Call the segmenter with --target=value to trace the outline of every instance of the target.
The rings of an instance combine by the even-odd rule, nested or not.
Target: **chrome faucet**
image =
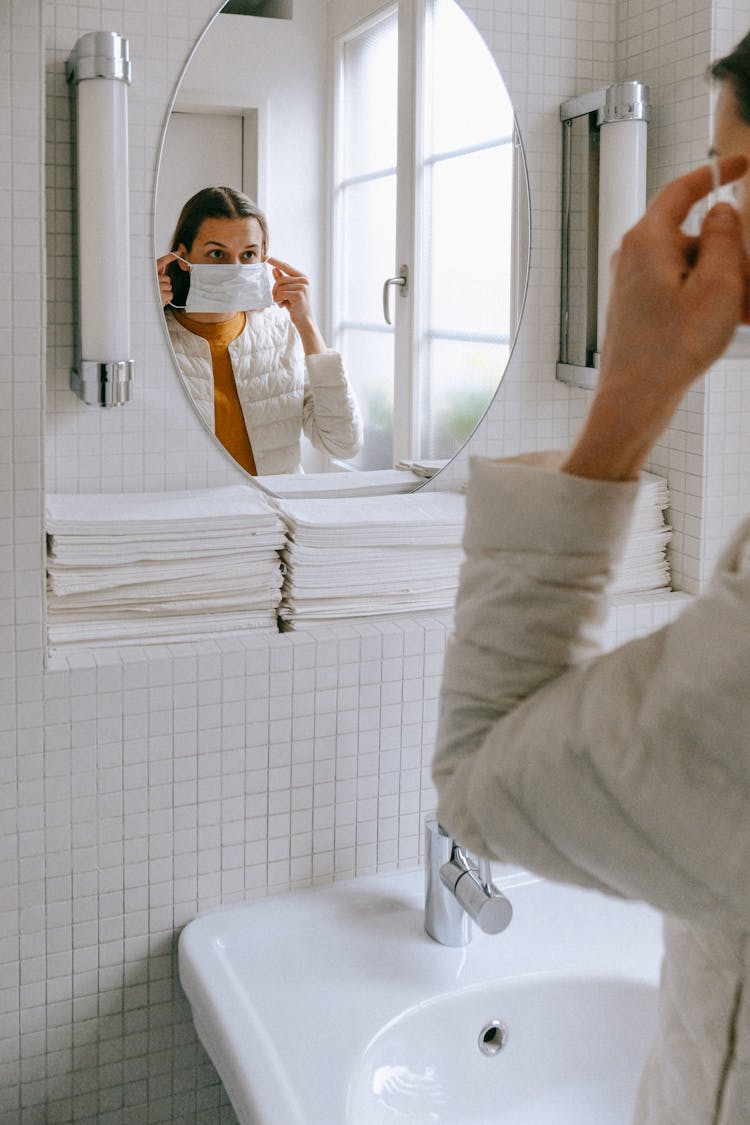
[[[442,828],[436,819],[426,819],[425,824],[425,931],[438,943],[448,946],[465,946],[471,939],[473,920],[485,933],[499,933],[509,925],[512,918],[512,907],[510,901],[493,885],[489,859],[472,860],[462,848]]]

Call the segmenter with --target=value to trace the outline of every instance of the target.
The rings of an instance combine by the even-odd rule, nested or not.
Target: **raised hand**
[[[710,193],[713,186],[712,168],[707,164],[667,185],[659,192],[640,221],[625,235],[613,262],[613,280],[597,391],[581,436],[561,466],[565,472],[602,479],[634,479],[689,386],[724,352],[739,322],[750,323],[750,267],[743,246],[740,217],[730,204],[718,203],[707,213],[698,236],[688,236],[681,228],[693,206]],[[749,169],[745,156],[731,156],[718,161],[721,184],[735,181]]]
[[[317,325],[312,306],[309,280],[304,274],[287,263],[269,256],[266,261],[273,267],[274,285],[272,295],[275,302],[282,307],[287,309],[301,339],[306,354],[312,354],[326,351],[326,345]]]
[[[166,254],[156,259],[156,263],[160,294],[163,308],[171,302],[173,297],[172,282],[166,270],[171,261],[175,260],[177,256],[173,251]]]

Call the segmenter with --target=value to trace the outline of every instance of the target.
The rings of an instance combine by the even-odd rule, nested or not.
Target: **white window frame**
[[[369,29],[385,16],[398,10],[398,114],[396,220],[393,277],[398,276],[403,266],[408,268],[409,284],[405,297],[398,288],[391,289],[390,306],[394,329],[393,463],[419,457],[421,441],[419,372],[425,343],[425,310],[429,307],[424,252],[424,226],[417,221],[417,201],[425,197],[425,168],[460,153],[439,153],[428,161],[425,157],[422,130],[424,119],[423,90],[424,53],[426,36],[426,0],[392,0],[384,5],[369,0],[356,0],[340,6],[331,23],[333,61],[332,106],[331,261],[331,310],[342,309],[341,289],[343,245],[342,218],[338,204],[338,187],[342,183],[340,141],[342,134],[341,91],[345,43]],[[502,139],[513,147],[513,173],[514,217],[522,191],[518,191],[522,166],[519,137],[515,128],[512,136]],[[513,285],[510,315],[511,339],[523,298],[523,279],[519,280],[520,292]],[[526,238],[522,215],[514,218],[512,271],[518,258],[518,234]],[[501,333],[490,337],[450,333],[446,338],[503,342]],[[340,347],[339,325],[334,324],[333,346]],[[467,154],[492,145],[469,146],[459,152]],[[335,26],[345,21],[345,28]]]

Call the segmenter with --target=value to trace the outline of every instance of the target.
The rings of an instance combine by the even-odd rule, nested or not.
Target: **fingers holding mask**
[[[266,261],[272,266],[274,279],[273,294],[274,301],[282,307],[287,308],[294,322],[300,316],[309,318],[312,314],[309,279],[301,272],[287,263],[275,258],[269,257]]]
[[[694,206],[710,194],[716,183],[712,165],[705,165],[668,184],[659,192],[638,224],[625,235],[614,263],[613,296],[607,322],[610,354],[634,350],[663,356],[663,371],[673,367],[676,380],[695,377],[721,355],[738,323],[746,316],[749,266],[743,246],[740,217],[732,206],[721,202],[710,209],[697,236],[687,235],[682,228]],[[748,163],[744,157],[729,157],[717,162],[718,180],[723,184],[737,179],[747,171]]]
[[[738,323],[747,321],[750,308],[750,264],[745,248],[741,217],[733,204],[724,201],[714,202],[720,187],[734,182],[747,172],[748,162],[744,156],[735,156],[713,161],[692,173],[693,189],[706,194],[706,175],[711,176],[709,209],[702,220],[699,233],[686,249],[687,268],[683,270],[681,278],[687,298],[691,298],[698,317],[710,322],[715,334],[720,355]],[[721,343],[722,335],[727,338]]]
[[[167,267],[177,256],[173,251],[168,253],[156,259],[157,276],[159,284],[160,296],[163,307],[167,305],[172,301],[173,293],[171,278],[167,272]]]
[[[735,181],[745,174],[748,168],[748,159],[742,155],[723,157],[703,165],[669,183],[658,192],[644,216],[654,218],[671,226],[679,227],[684,223],[693,207],[717,187],[726,185]]]

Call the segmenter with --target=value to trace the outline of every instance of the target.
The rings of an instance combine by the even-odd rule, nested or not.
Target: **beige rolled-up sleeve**
[[[446,653],[433,775],[439,796],[438,816],[443,827],[467,847],[491,857],[519,863],[544,876],[650,902],[661,909],[701,920],[727,912],[744,925],[750,922],[750,829],[746,814],[750,793],[750,694],[745,687],[750,660],[750,581],[740,562],[742,534],[727,550],[709,592],[688,606],[673,624],[604,654],[600,634],[608,611],[607,586],[627,538],[638,484],[593,481],[523,464],[474,459],[467,493],[466,552],[453,631]],[[706,818],[721,810],[706,832]]]

